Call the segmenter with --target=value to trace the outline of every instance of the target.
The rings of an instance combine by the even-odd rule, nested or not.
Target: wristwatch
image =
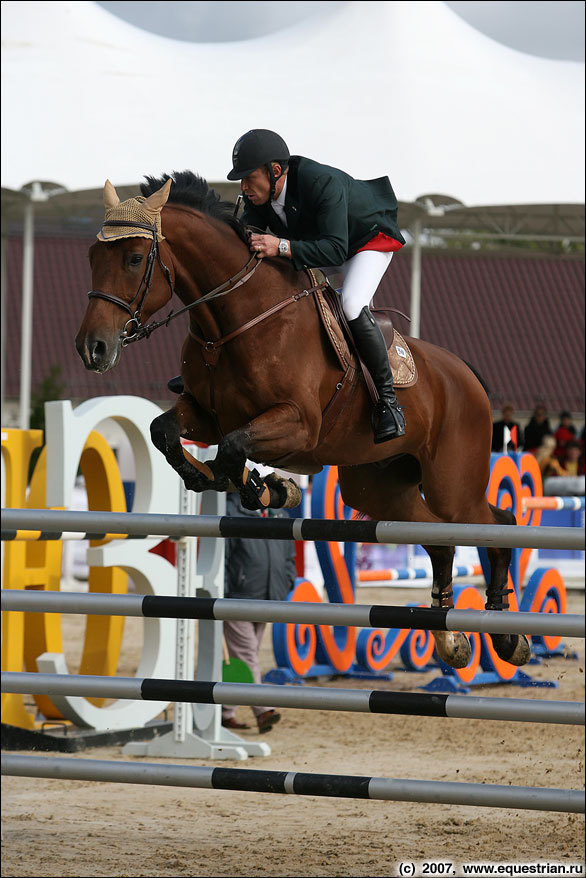
[[[288,240],[284,239],[279,239],[278,251],[280,256],[287,256],[289,252],[289,244]]]

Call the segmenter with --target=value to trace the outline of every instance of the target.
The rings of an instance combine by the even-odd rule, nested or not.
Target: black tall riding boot
[[[178,394],[183,393],[184,389],[183,381],[180,375],[170,379],[167,384],[168,389],[172,392]]]
[[[375,445],[405,435],[405,419],[396,397],[385,339],[369,308],[365,306],[356,319],[348,321],[357,348],[372,377],[380,398],[372,413],[372,422]]]

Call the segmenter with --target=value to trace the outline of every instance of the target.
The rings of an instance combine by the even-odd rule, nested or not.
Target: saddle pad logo
[[[398,355],[402,358],[406,359],[407,357],[407,353],[403,347],[396,345],[395,344],[395,349]]]

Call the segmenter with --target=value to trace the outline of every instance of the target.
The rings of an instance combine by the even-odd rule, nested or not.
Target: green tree
[[[36,390],[31,395],[30,424],[30,429],[40,429],[44,430],[45,424],[44,405],[46,401],[56,400],[61,398],[65,387],[61,377],[61,367],[53,364],[48,373],[40,382]]]
[[[31,395],[30,422],[30,428],[45,430],[45,421],[44,406],[45,402],[60,399],[65,389],[61,376],[61,366],[53,365],[45,376],[39,383],[37,388]],[[34,451],[31,457],[28,476],[29,483],[39,456],[45,443],[45,438],[43,434],[43,445]]]

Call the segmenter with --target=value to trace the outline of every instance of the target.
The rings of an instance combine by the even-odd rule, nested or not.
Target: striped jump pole
[[[284,794],[461,805],[575,813],[584,813],[584,793],[576,790],[535,788],[485,784],[396,779],[362,776],[314,774],[291,771],[272,771],[149,763],[15,755],[2,755],[1,774],[9,776],[123,783]]]
[[[416,568],[409,567],[405,568],[394,568],[357,570],[357,578],[359,582],[399,581],[424,579],[428,579],[432,577],[431,571],[425,568]],[[475,565],[460,565],[454,566],[452,573],[453,579],[482,575],[482,567],[479,563]]]
[[[164,534],[169,537],[253,538],[304,541],[330,541],[475,546],[510,548],[541,548],[579,550],[585,547],[584,531],[578,528],[546,527],[515,527],[503,525],[493,525],[355,520],[299,519],[287,518],[264,519],[221,516],[197,516],[161,514],[14,509],[2,509],[2,529],[6,532],[35,529],[54,534],[66,531],[85,533],[87,538],[103,539],[106,533],[118,533],[130,535]]]
[[[498,634],[521,634],[585,638],[585,617],[577,614],[525,613],[508,611],[453,609],[308,602],[162,596],[127,594],[123,595],[2,589],[1,608],[5,611],[49,612],[88,615],[117,615],[156,618],[177,618],[224,621],[240,621],[361,627],[459,631]]]
[[[168,539],[166,536],[153,534],[145,535],[132,535],[117,533],[109,533],[96,535],[87,533],[67,531],[59,532],[45,532],[38,530],[15,530],[1,529],[1,541],[28,542],[32,542],[39,541],[43,542],[52,541],[61,541],[65,542],[74,541],[97,540],[151,540],[155,539],[160,541]],[[168,538],[170,539],[179,540],[180,538]]]
[[[565,510],[580,511],[585,509],[585,497],[529,497],[523,499],[522,504],[523,512],[530,509],[560,511]],[[36,530],[22,530],[16,535],[12,532],[6,531],[6,535],[1,539],[14,539],[30,541],[41,540],[80,540],[89,539],[90,537],[80,533],[67,531],[56,535]],[[165,535],[130,536],[123,534],[114,533],[104,535],[103,539],[165,539]]]
[[[1,689],[3,693],[57,695],[136,700],[169,701],[204,704],[249,705],[261,704],[271,707],[442,717],[449,718],[480,719],[577,725],[585,725],[585,703],[505,698],[489,698],[466,695],[407,693],[382,690],[364,690],[179,680],[16,672],[1,672]]]
[[[522,501],[523,510],[533,509],[548,510],[564,510],[579,511],[585,509],[585,497],[581,496],[573,497],[569,496],[561,497],[552,497],[543,496],[541,497],[525,497]]]

